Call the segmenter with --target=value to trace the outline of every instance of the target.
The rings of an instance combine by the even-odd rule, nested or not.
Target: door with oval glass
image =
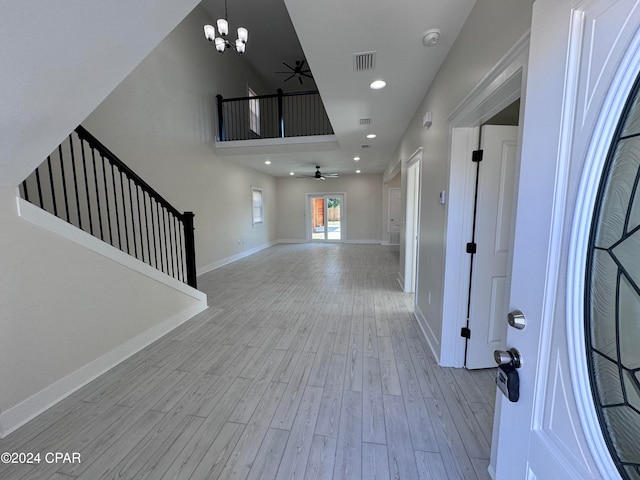
[[[344,216],[345,194],[341,193],[314,193],[312,194],[307,194],[307,237],[310,241],[339,242],[344,241]]]
[[[581,479],[640,479],[640,391],[638,350],[640,299],[638,255],[640,161],[638,141],[640,137],[640,94],[634,84],[640,71],[640,0],[538,0],[534,1],[526,89],[510,301],[509,309],[525,312],[526,328],[508,328],[506,348],[519,350],[521,362],[517,403],[500,393],[497,398],[491,466],[494,478]]]

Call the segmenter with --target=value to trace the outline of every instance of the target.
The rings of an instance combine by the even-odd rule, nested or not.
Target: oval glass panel
[[[585,297],[585,332],[591,388],[596,409],[606,443],[622,477],[626,479],[640,480],[640,193],[638,187],[640,176],[640,76],[626,104],[606,160],[600,184],[593,216],[588,250]]]

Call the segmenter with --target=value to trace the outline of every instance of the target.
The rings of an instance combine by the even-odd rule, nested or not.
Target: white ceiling
[[[228,0],[229,18],[232,28],[243,24],[249,31],[246,57],[274,88],[280,87],[287,91],[313,88],[312,82],[300,86],[295,79],[283,84],[286,75],[272,73],[281,70],[283,60],[291,65],[304,55],[311,69],[337,138],[337,146],[330,150],[292,151],[282,154],[236,154],[229,158],[241,164],[277,176],[314,173],[316,164],[322,166],[322,172],[347,174],[359,169],[364,173],[380,173],[395,160],[392,156],[417,107],[454,42],[476,0],[396,0],[392,2],[373,2],[369,0],[274,0]],[[375,70],[356,72],[353,67],[353,53],[376,51],[376,65]],[[439,44],[432,47],[423,46],[422,40],[425,30],[438,27],[442,32]],[[203,0],[202,5],[214,19],[219,17],[224,8],[224,0]],[[368,85],[378,78],[388,82],[385,89],[374,91]],[[360,118],[371,117],[371,125],[361,127]],[[378,136],[372,140],[366,138],[366,133],[374,133]],[[268,155],[272,165],[264,165]],[[358,163],[353,160],[354,155],[362,158]],[[370,148],[362,149],[362,144],[369,144]],[[229,154],[219,150],[220,155]]]

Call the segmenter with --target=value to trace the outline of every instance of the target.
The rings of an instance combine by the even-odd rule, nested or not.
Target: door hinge
[[[472,162],[479,162],[483,160],[483,150],[477,150],[472,152]]]
[[[477,244],[474,242],[470,242],[466,244],[466,253],[473,254],[475,254],[477,249]]]
[[[461,337],[463,337],[469,339],[471,338],[471,331],[468,327],[465,327],[461,328]]]

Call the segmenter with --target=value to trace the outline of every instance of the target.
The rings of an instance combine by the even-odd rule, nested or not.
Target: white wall
[[[118,0],[107,2],[100,0],[67,0],[63,2],[45,2],[38,0],[0,0],[1,23],[0,36],[0,63],[3,67],[0,86],[0,185],[16,185],[29,175],[48,153],[94,109],[99,103],[199,2],[195,0],[178,1],[156,0],[137,2]]]
[[[196,262],[200,273],[273,243],[276,239],[276,180],[272,177],[219,158],[214,153],[216,94],[226,97],[246,96],[246,78],[250,79],[252,88],[260,90],[264,83],[242,58],[230,52],[220,56],[202,34],[202,25],[213,22],[202,7],[197,7],[97,108],[82,124],[180,211],[193,211],[195,215]],[[265,225],[252,228],[251,203],[251,185],[263,188],[265,207]]]
[[[360,174],[358,175],[341,175],[340,177],[321,181],[288,177],[278,177],[277,182],[277,202],[278,222],[277,229],[278,239],[285,242],[306,241],[306,193],[317,193],[321,192],[336,193],[346,193],[346,242],[369,242],[380,243],[382,239],[382,198],[383,186],[381,174]]]
[[[449,181],[448,173],[450,141],[450,127],[447,118],[489,71],[530,28],[533,0],[517,0],[506,2],[499,0],[483,0],[476,3],[458,38],[418,108],[396,151],[395,157],[403,162],[402,175],[403,198],[406,198],[406,172],[405,163],[416,149],[423,146],[422,183],[420,214],[420,233],[417,304],[416,313],[426,322],[436,338],[441,338],[443,323],[442,310],[446,232],[445,209],[439,202],[439,193],[447,188]],[[422,117],[427,110],[433,112],[433,124],[428,130],[422,126]],[[400,265],[404,265],[404,239],[401,239]],[[439,358],[439,345],[434,345],[435,353]],[[431,304],[427,301],[431,291]]]
[[[0,187],[0,326],[0,437],[92,378],[202,309],[207,304],[192,296],[118,264],[112,260],[31,223],[18,216],[15,187]],[[75,228],[43,212],[69,229]]]

